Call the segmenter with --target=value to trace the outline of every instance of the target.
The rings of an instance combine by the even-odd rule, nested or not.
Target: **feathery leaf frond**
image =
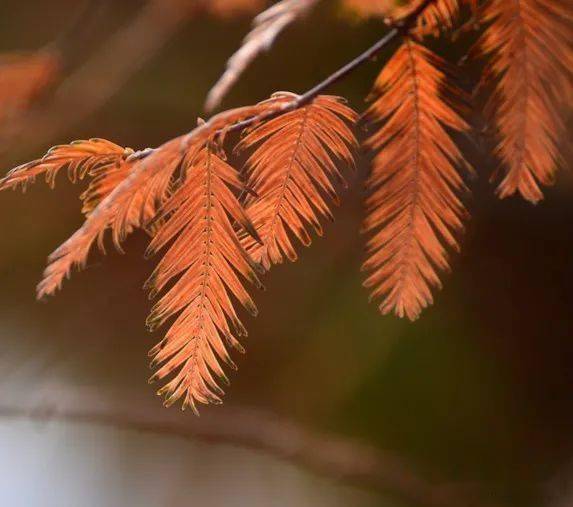
[[[75,141],[67,145],[54,146],[42,158],[22,165],[10,171],[0,182],[0,190],[17,188],[19,185],[24,191],[29,183],[33,183],[38,176],[44,175],[47,183],[53,188],[57,174],[66,167],[70,181],[74,183],[82,179],[92,171],[99,169],[104,171],[114,166],[120,165],[128,157],[133,154],[133,150],[119,146],[109,141],[102,139],[92,139],[88,140]]]
[[[449,269],[448,255],[444,243],[455,249],[459,248],[456,233],[463,229],[462,221],[467,213],[457,194],[467,188],[455,167],[463,162],[463,157],[446,130],[465,131],[468,125],[440,94],[445,90],[452,99],[456,99],[456,91],[451,87],[445,88],[444,62],[419,43],[408,38],[382,71],[375,85],[376,99],[368,111],[368,117],[376,123],[383,122],[383,126],[368,140],[367,146],[376,153],[368,183],[371,194],[367,200],[367,216],[363,229],[373,235],[367,244],[368,258],[362,269],[370,274],[364,285],[372,291],[372,299],[381,298],[380,311],[384,314],[392,312],[401,317],[406,316],[413,320],[433,301],[432,288],[441,286],[439,272]]]
[[[100,202],[114,190],[128,177],[132,170],[133,164],[127,163],[120,163],[105,165],[98,165],[86,171],[91,180],[87,189],[79,196],[83,203],[82,212],[87,216],[98,206]]]
[[[133,229],[148,226],[151,220],[155,221],[158,208],[169,194],[173,175],[185,157],[189,157],[195,146],[203,145],[216,133],[235,123],[250,117],[254,117],[273,110],[278,103],[272,99],[261,104],[230,110],[216,115],[206,123],[201,124],[190,133],[174,139],[154,150],[147,150],[129,155],[123,163],[127,165],[117,170],[129,175],[100,201],[105,187],[110,183],[108,179],[104,185],[101,180],[84,195],[85,210],[89,214],[82,227],[54,252],[49,256],[49,264],[37,289],[38,297],[42,297],[53,293],[59,288],[74,266],[83,267],[87,260],[90,249],[97,239],[102,250],[105,231],[111,229],[113,241],[117,249],[121,250],[121,243]],[[94,208],[96,201],[100,202]]]
[[[573,47],[573,6],[566,0],[489,0],[483,10],[484,21],[490,23],[481,40],[479,48],[483,55],[493,57],[486,71],[486,79],[495,79],[497,83],[490,105],[494,115],[499,139],[497,153],[503,164],[503,176],[498,188],[498,195],[503,198],[518,193],[533,204],[544,198],[540,185],[552,185],[558,160],[558,142],[564,131],[563,107],[573,95]]]
[[[248,196],[246,200],[247,212],[263,242],[261,243],[249,236],[244,237],[244,244],[255,261],[260,262],[268,269],[272,264],[281,263],[284,256],[293,262],[298,257],[292,241],[294,235],[303,245],[310,245],[311,239],[308,228],[312,227],[318,235],[322,235],[321,218],[332,218],[326,198],[338,202],[333,180],[344,181],[336,165],[336,159],[350,165],[354,164],[351,148],[356,147],[357,143],[349,125],[357,121],[357,114],[344,103],[343,99],[331,96],[319,96],[308,105],[256,126],[239,144],[238,149],[243,150],[258,147],[247,161],[248,185],[255,195]]]
[[[185,162],[185,181],[164,205],[163,212],[167,219],[150,244],[150,252],[154,253],[171,243],[148,283],[154,294],[163,290],[172,280],[177,279],[155,306],[148,320],[148,325],[153,329],[166,323],[170,318],[177,316],[163,340],[150,352],[155,365],[161,365],[151,381],[163,379],[173,373],[178,373],[157,393],[166,397],[166,405],[170,405],[184,396],[183,407],[191,407],[195,412],[197,403],[220,403],[223,392],[219,385],[219,380],[228,381],[219,361],[235,367],[225,346],[243,350],[235,336],[246,336],[246,330],[238,318],[231,299],[235,298],[253,315],[258,314],[255,304],[244,288],[239,276],[262,288],[254,270],[254,265],[240,243],[232,224],[231,219],[245,232],[253,230],[240,203],[233,192],[243,188],[238,173],[207,145],[191,151]]]

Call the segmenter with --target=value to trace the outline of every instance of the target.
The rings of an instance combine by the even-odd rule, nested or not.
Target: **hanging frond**
[[[168,195],[171,179],[181,160],[180,143],[173,141],[147,155],[145,151],[143,158],[139,158],[137,153],[122,161],[120,167],[116,165],[111,167],[128,175],[94,208],[95,200],[99,199],[98,192],[103,192],[103,186],[98,191],[90,190],[84,196],[85,205],[84,210],[88,215],[82,227],[63,244],[48,257],[49,263],[37,288],[38,299],[52,294],[60,288],[65,278],[69,277],[73,267],[84,268],[92,246],[97,240],[102,252],[105,232],[110,229],[115,247],[121,251],[121,243],[135,228],[145,228],[155,216],[159,207]]]
[[[401,317],[406,316],[413,320],[433,301],[432,288],[441,286],[439,272],[449,269],[448,255],[445,244],[454,249],[460,248],[455,235],[463,229],[464,207],[457,194],[467,189],[455,166],[463,163],[463,157],[447,131],[465,131],[469,127],[441,94],[446,92],[450,99],[458,99],[457,92],[447,84],[443,70],[444,62],[417,42],[407,39],[385,67],[376,81],[374,93],[377,97],[367,113],[371,121],[384,124],[367,140],[367,146],[376,153],[368,183],[371,194],[367,200],[367,216],[364,226],[365,231],[372,234],[367,244],[368,259],[362,269],[370,274],[364,285],[372,291],[372,299],[382,299],[379,309],[384,314],[392,312]]]
[[[211,111],[216,108],[245,71],[258,55],[270,49],[278,35],[288,26],[308,12],[319,0],[282,0],[257,16],[253,23],[253,28],[243,42],[242,46],[228,61],[225,72],[209,92],[205,106],[206,111]]]
[[[309,228],[313,228],[317,234],[322,235],[321,218],[332,218],[327,200],[338,202],[333,180],[344,181],[336,165],[338,159],[349,165],[354,165],[352,150],[357,144],[353,133],[348,124],[354,124],[357,119],[356,113],[347,106],[341,98],[329,96],[319,96],[308,105],[255,127],[239,144],[238,150],[257,148],[247,161],[248,185],[255,195],[248,196],[246,200],[247,212],[263,243],[248,236],[244,238],[244,245],[254,260],[261,263],[268,269],[272,264],[281,263],[285,257],[292,261],[298,257],[292,240],[296,237],[304,246],[311,243]]]
[[[154,294],[163,290],[172,280],[177,279],[155,306],[148,320],[148,325],[153,329],[166,323],[170,318],[177,316],[163,340],[150,352],[155,365],[161,364],[151,381],[163,379],[176,371],[175,376],[157,393],[166,397],[166,405],[170,405],[184,396],[183,408],[190,407],[197,412],[196,403],[220,403],[223,392],[218,384],[220,380],[228,382],[220,361],[235,367],[225,346],[243,350],[235,336],[246,336],[246,331],[238,318],[231,299],[235,298],[253,315],[258,314],[255,304],[244,288],[240,276],[262,288],[254,270],[254,265],[240,243],[231,221],[243,231],[256,235],[241,205],[233,192],[243,189],[238,173],[209,147],[201,146],[192,150],[185,160],[185,181],[164,206],[163,213],[167,219],[150,244],[150,252],[155,253],[171,243],[148,283]]]
[[[499,140],[497,153],[503,164],[501,181],[498,188],[498,195],[502,198],[518,193],[533,204],[544,198],[540,185],[549,185],[553,183],[559,156],[558,142],[564,133],[563,110],[570,106],[567,102],[572,97],[573,79],[573,5],[567,0],[489,0],[483,8],[484,21],[490,23],[478,46],[483,55],[490,57],[490,63],[486,71],[485,81],[491,80],[497,83],[490,105],[494,117]]]
[[[74,183],[84,178],[88,173],[97,169],[105,171],[112,167],[119,165],[134,153],[130,148],[125,148],[103,139],[91,139],[87,140],[75,141],[67,145],[54,146],[40,159],[22,165],[10,171],[0,182],[0,190],[13,189],[20,187],[25,190],[28,184],[33,183],[38,176],[45,175],[46,182],[53,188],[58,174],[63,168],[67,169],[69,179]]]
[[[130,174],[102,200],[104,187],[100,179],[100,189],[88,190],[88,194],[84,194],[88,215],[83,226],[55,251],[49,256],[49,264],[44,273],[44,277],[38,286],[37,292],[39,298],[53,293],[59,288],[74,266],[81,268],[85,265],[92,245],[97,239],[102,249],[105,231],[111,229],[114,245],[121,250],[120,244],[133,229],[147,227],[152,220],[155,225],[157,210],[169,193],[173,174],[179,167],[184,157],[189,157],[193,147],[204,144],[217,132],[222,132],[228,127],[247,118],[257,118],[281,106],[281,101],[270,100],[260,104],[229,110],[215,116],[207,122],[200,125],[189,134],[176,138],[153,150],[147,150],[130,155],[122,162],[127,165],[119,170]]]

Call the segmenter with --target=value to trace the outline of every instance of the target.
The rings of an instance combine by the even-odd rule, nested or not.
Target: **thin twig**
[[[226,133],[235,132],[240,131],[251,126],[256,123],[272,119],[304,106],[329,88],[349,75],[362,65],[370,60],[396,40],[402,36],[407,34],[417,22],[419,17],[429,5],[435,2],[435,0],[425,0],[405,18],[397,25],[392,28],[385,36],[361,54],[297,98],[278,109],[275,109],[268,113],[253,117],[237,123],[225,129]]]
[[[484,492],[474,487],[446,485],[445,480],[424,478],[401,458],[389,452],[382,452],[370,446],[348,439],[320,434],[261,410],[225,406],[205,414],[200,418],[190,418],[178,411],[159,409],[151,398],[134,399],[133,394],[103,394],[100,389],[72,388],[61,385],[43,385],[35,399],[28,402],[19,397],[17,401],[0,401],[0,417],[8,419],[20,419],[40,421],[52,420],[99,425],[214,443],[238,445],[268,453],[345,482],[372,489],[417,505],[431,507],[482,507],[493,505],[481,503]]]
[[[46,144],[47,138],[69,127],[70,123],[78,121],[87,116],[108,100],[111,95],[148,59],[152,56],[184,20],[201,8],[201,2],[191,3],[182,13],[180,0],[172,0],[166,12],[157,9],[163,0],[150,0],[139,16],[127,29],[113,37],[102,51],[73,77],[66,86],[59,90],[52,107],[27,121],[26,125],[34,125],[35,135],[28,136],[39,144]],[[233,124],[217,131],[217,134],[237,132],[263,121],[272,119],[304,106],[333,85],[343,79],[402,36],[408,33],[417,22],[420,15],[434,0],[425,0],[381,39],[357,57],[297,98],[267,112]],[[60,110],[63,104],[74,110],[73,117],[52,114]],[[71,104],[70,97],[81,97],[81,101]],[[133,42],[142,38],[147,42],[142,46]],[[129,65],[125,64],[123,56],[129,55]],[[154,149],[148,149],[146,155],[153,153]],[[105,74],[100,73],[102,68],[106,68]],[[130,53],[137,51],[137,58]],[[154,27],[149,34],[150,23]],[[192,137],[193,130],[186,137]],[[86,82],[91,85],[86,88]],[[81,89],[81,94],[75,93]],[[209,122],[204,126],[208,128]]]
[[[389,31],[385,36],[365,51],[322,81],[301,95],[279,107],[275,107],[261,114],[254,115],[244,120],[229,125],[219,129],[213,128],[214,136],[241,131],[255,124],[275,118],[304,106],[333,85],[343,79],[365,63],[369,61],[385,48],[402,36],[407,34],[417,22],[419,17],[429,5],[437,0],[425,0],[414,10]],[[220,114],[213,117],[205,123],[201,123],[200,130],[210,131],[214,121],[220,121]],[[188,146],[188,141],[194,137],[198,129],[194,129],[185,136],[182,136],[183,141],[182,145],[183,149]],[[149,149],[139,158],[144,158],[153,153],[156,149]]]

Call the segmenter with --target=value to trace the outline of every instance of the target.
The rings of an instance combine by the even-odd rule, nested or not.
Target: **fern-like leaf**
[[[91,139],[89,140],[75,141],[67,145],[56,146],[50,149],[45,156],[40,159],[24,164],[10,171],[0,182],[0,190],[21,188],[25,190],[28,184],[33,183],[38,176],[45,176],[46,181],[53,189],[57,174],[66,167],[70,181],[74,183],[82,179],[92,171],[98,170],[103,171],[122,164],[134,152],[129,148],[125,148],[104,139]]]
[[[150,252],[154,253],[171,243],[149,281],[154,293],[161,291],[173,280],[177,280],[155,306],[148,320],[150,329],[162,325],[172,317],[177,316],[164,338],[150,353],[154,358],[153,365],[162,364],[151,381],[163,379],[176,371],[175,376],[157,393],[166,397],[166,406],[183,397],[183,408],[190,407],[196,412],[197,403],[220,403],[223,392],[219,385],[219,380],[228,381],[219,361],[235,367],[225,346],[243,350],[235,336],[246,336],[246,330],[237,317],[231,298],[235,298],[253,315],[258,314],[255,304],[244,288],[239,276],[262,288],[254,270],[254,265],[240,243],[231,221],[235,222],[243,231],[253,231],[244,211],[233,191],[241,190],[243,186],[236,171],[208,147],[204,146],[187,156],[185,164],[185,181],[164,206],[163,212],[168,218],[150,244]]]
[[[262,240],[262,244],[247,235],[243,241],[251,256],[268,269],[272,264],[281,263],[285,257],[294,262],[297,257],[293,236],[305,246],[311,243],[309,228],[313,228],[317,234],[322,235],[321,218],[332,218],[327,200],[339,202],[333,180],[344,181],[336,165],[336,159],[353,166],[352,148],[357,144],[349,124],[354,124],[358,117],[339,97],[321,96],[308,105],[260,125],[250,132],[237,147],[241,150],[256,148],[247,162],[248,181],[249,187],[255,194],[248,197],[246,203],[248,214]]]
[[[449,269],[448,256],[444,243],[455,249],[459,247],[456,235],[463,227],[462,220],[467,213],[457,194],[466,188],[456,169],[457,164],[463,163],[463,157],[446,130],[464,131],[469,127],[454,109],[442,98],[441,93],[446,90],[452,99],[457,97],[452,87],[445,89],[444,62],[417,42],[407,39],[380,74],[375,85],[376,99],[367,113],[370,119],[384,124],[367,142],[367,146],[376,153],[368,183],[371,194],[367,200],[367,217],[363,228],[372,235],[367,245],[369,257],[362,268],[370,274],[364,285],[372,291],[372,298],[381,299],[380,310],[383,314],[393,312],[399,316],[416,319],[424,308],[433,302],[432,288],[441,286],[438,272]]]
[[[217,132],[223,131],[229,126],[250,117],[256,118],[281,106],[278,101],[270,100],[264,103],[226,111],[215,116],[207,122],[200,125],[189,134],[174,139],[153,150],[147,150],[129,155],[124,161],[127,166],[121,168],[128,176],[120,183],[102,200],[104,187],[108,188],[109,180],[104,185],[102,181],[84,195],[85,207],[88,216],[82,227],[54,252],[49,256],[49,264],[37,289],[39,298],[53,293],[59,288],[74,266],[83,267],[94,242],[99,239],[100,248],[103,248],[103,240],[106,230],[111,229],[114,245],[121,250],[121,243],[134,228],[147,227],[152,219],[156,225],[155,217],[158,209],[170,192],[173,174],[179,167],[184,157],[189,155],[190,147],[204,144]]]
[[[571,44],[573,37],[573,8],[569,0],[489,0],[483,8],[484,21],[490,24],[483,35],[479,48],[484,55],[491,57],[491,62],[486,71],[486,78],[497,82],[490,106],[493,111],[499,138],[497,152],[503,164],[501,181],[498,188],[498,193],[501,198],[518,193],[533,204],[544,198],[540,185],[549,185],[553,183],[558,157],[558,142],[564,132],[563,107],[572,96],[573,78],[573,52]]]

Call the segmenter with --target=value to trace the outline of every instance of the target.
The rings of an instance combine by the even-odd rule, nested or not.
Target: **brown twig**
[[[280,107],[274,107],[263,113],[254,115],[244,120],[236,122],[219,129],[214,128],[213,122],[219,122],[221,114],[215,116],[198,128],[202,130],[214,130],[215,136],[222,134],[226,135],[233,132],[239,132],[261,122],[270,120],[306,105],[319,95],[323,93],[332,86],[346,77],[401,37],[407,34],[416,24],[420,15],[424,12],[426,8],[437,0],[424,0],[413,11],[390,30],[385,36],[351,61],[340,68],[325,79],[291,101],[283,103]],[[183,145],[186,146],[186,141],[194,137],[198,127],[184,137]],[[149,149],[147,155],[151,154],[155,150]]]
[[[302,107],[310,102],[319,95],[323,93],[333,85],[342,80],[361,66],[371,60],[379,53],[402,36],[408,33],[417,22],[419,17],[428,6],[436,0],[425,0],[413,11],[396,26],[395,26],[381,39],[351,61],[346,64],[322,81],[289,103],[278,109],[273,110],[269,113],[254,117],[235,124],[226,129],[226,133],[235,132],[240,131],[262,121],[265,121]]]
[[[41,390],[40,402],[27,402],[20,399],[16,402],[0,401],[0,418],[23,419],[40,421],[55,420],[99,425],[214,443],[232,444],[263,451],[304,466],[336,479],[372,489],[421,506],[434,507],[483,507],[480,497],[484,492],[469,491],[464,487],[455,487],[437,479],[430,480],[417,474],[410,465],[396,455],[348,439],[320,434],[261,410],[225,406],[205,414],[200,418],[190,418],[178,411],[159,409],[151,398],[134,399],[133,395],[103,394],[100,390],[75,387],[71,389],[64,386],[44,386]]]
[[[33,127],[33,133],[24,128],[28,137],[39,145],[49,144],[49,140],[72,124],[82,120],[100,107],[140,68],[162,47],[182,23],[204,7],[201,1],[163,0],[150,0],[138,16],[127,28],[111,37],[102,50],[62,85],[55,95],[50,107],[26,119],[25,124]],[[381,39],[361,54],[300,96],[280,107],[225,127],[225,133],[240,131],[262,121],[266,121],[304,106],[333,85],[343,79],[412,29],[425,9],[436,0],[425,0]],[[66,115],[59,114],[63,110],[74,111]]]

